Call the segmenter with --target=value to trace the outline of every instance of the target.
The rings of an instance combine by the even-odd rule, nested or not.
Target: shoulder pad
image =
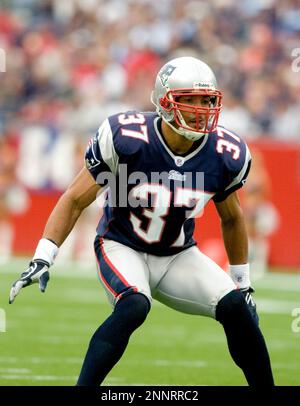
[[[108,119],[112,132],[116,151],[119,156],[124,155],[130,155],[135,153],[146,144],[149,144],[149,128],[153,128],[153,121],[156,116],[156,113],[148,113],[133,111],[128,111],[126,112],[120,113],[109,117]]]

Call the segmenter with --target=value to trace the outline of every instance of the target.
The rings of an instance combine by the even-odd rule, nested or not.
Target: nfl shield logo
[[[184,164],[184,158],[180,157],[175,157],[175,162],[176,166],[180,167],[181,166]]]

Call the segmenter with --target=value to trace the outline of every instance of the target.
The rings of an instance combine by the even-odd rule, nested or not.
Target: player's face
[[[210,101],[210,96],[204,95],[185,95],[187,96],[182,96],[178,97],[177,102],[180,103],[191,106],[201,107],[205,108],[209,108],[211,104]],[[180,110],[183,117],[186,123],[189,127],[196,128],[197,126],[197,119],[196,114],[194,111],[188,112]],[[201,114],[200,114],[198,120],[199,118],[199,128],[201,129],[205,127],[206,121],[206,116]]]

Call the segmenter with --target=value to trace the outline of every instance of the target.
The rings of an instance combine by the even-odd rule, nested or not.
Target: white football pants
[[[230,276],[225,272],[214,262],[200,251],[195,245],[175,255],[160,257],[136,251],[120,243],[103,238],[96,251],[99,278],[108,296],[110,303],[114,306],[120,298],[134,292],[143,293],[151,303],[153,298],[170,307],[181,312],[206,316],[215,318],[216,304],[228,293],[236,288]]]

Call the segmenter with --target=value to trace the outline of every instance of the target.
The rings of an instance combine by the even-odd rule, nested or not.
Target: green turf
[[[6,311],[6,332],[0,333],[0,385],[74,385],[90,338],[93,332],[109,313],[110,309],[96,275],[92,268],[78,269],[77,265],[64,268],[58,265],[53,268],[51,281],[45,294],[39,292],[37,285],[24,289],[13,305],[8,305],[8,294],[11,283],[16,279],[26,261],[14,260],[10,265],[0,266],[0,307]],[[245,385],[246,381],[238,367],[232,361],[227,349],[225,337],[221,326],[213,320],[206,318],[181,314],[155,303],[146,323],[135,333],[125,354],[119,363],[109,375],[104,383],[108,385]],[[300,385],[300,333],[292,332],[291,325],[293,320],[291,313],[293,308],[300,307],[299,290],[299,275],[270,274],[256,282],[256,298],[260,311],[261,326],[268,344],[277,385]]]

